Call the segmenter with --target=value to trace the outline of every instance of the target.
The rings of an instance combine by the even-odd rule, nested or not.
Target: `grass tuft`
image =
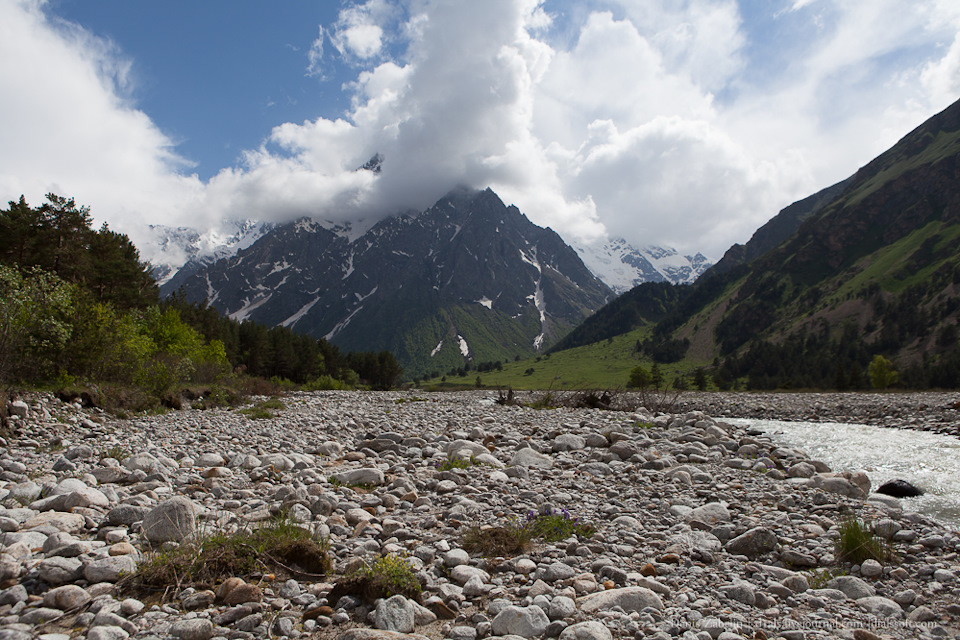
[[[479,464],[473,455],[469,459],[459,458],[449,458],[437,463],[436,467],[438,471],[448,471],[454,469],[465,469]]]
[[[262,419],[270,419],[276,417],[274,410],[282,410],[286,408],[283,402],[277,398],[271,398],[271,399],[263,401],[250,408],[240,410],[240,413],[253,420]]]
[[[392,554],[380,557],[371,565],[365,566],[337,582],[326,598],[333,606],[342,597],[346,595],[356,596],[371,604],[377,599],[390,597],[398,594],[412,600],[419,601],[422,586],[412,567],[404,556]]]
[[[499,556],[510,557],[524,552],[529,549],[534,539],[539,539],[549,543],[564,540],[574,535],[584,538],[590,538],[595,532],[595,528],[590,524],[570,515],[567,510],[543,514],[530,511],[524,523],[512,522],[504,526],[484,527],[474,527],[467,530],[462,537],[462,547],[470,552],[477,552],[489,556]]]
[[[550,514],[536,514],[532,511],[528,513],[526,527],[530,529],[533,537],[542,539],[546,542],[555,542],[563,540],[575,535],[589,539],[595,532],[595,528],[591,525],[583,522],[577,517],[571,516],[567,510],[562,511],[554,511]]]
[[[532,545],[533,533],[529,527],[514,522],[504,526],[484,527],[474,527],[467,530],[463,536],[462,547],[469,552],[482,554],[489,557],[496,556],[511,557],[526,552]]]
[[[868,559],[884,562],[892,558],[893,554],[892,548],[885,540],[878,536],[861,521],[853,517],[848,517],[842,521],[839,527],[839,536],[835,542],[836,557],[842,561],[854,564],[859,564]]]
[[[172,549],[159,551],[146,558],[135,572],[122,581],[121,588],[129,593],[146,593],[191,587],[202,589],[213,589],[217,584],[230,577],[243,577],[257,574],[272,573],[294,577],[317,577],[327,573],[332,567],[328,556],[329,542],[283,516],[279,516],[254,528],[241,530],[233,533],[219,532],[201,535]]]

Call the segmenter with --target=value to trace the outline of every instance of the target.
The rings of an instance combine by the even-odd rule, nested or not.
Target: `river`
[[[773,420],[727,419],[727,421],[761,430],[775,442],[805,451],[811,458],[823,461],[836,471],[861,469],[869,475],[873,490],[890,479],[903,479],[925,491],[923,496],[901,499],[905,511],[917,511],[954,527],[960,527],[960,438],[916,430],[890,428],[858,424],[794,422]]]

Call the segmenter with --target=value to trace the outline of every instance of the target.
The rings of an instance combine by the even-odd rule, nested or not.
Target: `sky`
[[[427,208],[455,186],[490,188],[541,226],[550,226],[569,241],[589,242],[619,236],[638,246],[657,244],[718,258],[787,205],[849,176],[916,126],[960,98],[960,4],[953,0],[328,0],[167,0],[153,3],[124,0],[0,0],[0,203],[24,196],[35,206],[51,191],[90,207],[93,218],[129,235],[149,260],[148,223],[214,229],[233,219],[284,221],[307,215],[341,222]],[[378,152],[384,157],[381,174],[356,169]]]

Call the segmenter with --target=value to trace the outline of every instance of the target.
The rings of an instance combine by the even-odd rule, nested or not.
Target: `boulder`
[[[715,525],[723,522],[727,522],[731,521],[731,515],[728,509],[722,504],[718,502],[712,502],[693,509],[687,516],[687,520],[694,520],[705,523],[709,525]]]
[[[401,595],[395,595],[389,598],[380,600],[374,614],[374,624],[378,629],[408,633],[414,631],[415,619],[415,609],[412,602]]]
[[[548,617],[539,606],[533,605],[522,607],[511,605],[506,607],[497,614],[492,621],[492,631],[494,635],[516,635],[525,638],[535,638],[543,635],[549,623]]]
[[[875,492],[898,498],[919,496],[924,494],[923,490],[902,479],[895,479],[882,484],[876,490]]]
[[[726,552],[736,555],[741,555],[752,557],[766,553],[774,550],[778,543],[778,538],[774,532],[763,527],[756,527],[730,540],[725,546]]]
[[[638,612],[647,607],[652,607],[658,610],[663,610],[663,604],[659,596],[650,589],[642,587],[625,587],[595,593],[584,596],[579,600],[580,610],[587,615],[603,610],[609,610],[619,606],[626,613]]]
[[[842,592],[849,598],[855,600],[877,595],[875,589],[870,585],[861,579],[854,576],[837,576],[829,581],[826,586],[831,589],[836,589]]]
[[[554,465],[550,457],[539,453],[530,448],[524,448],[517,451],[510,460],[510,465],[516,467],[550,468]]]
[[[382,485],[385,481],[384,472],[377,468],[363,468],[359,469],[347,470],[334,474],[334,479],[339,482],[346,485]]]
[[[574,624],[564,629],[559,636],[560,640],[612,640],[612,634],[610,630],[600,622],[594,621],[587,621]]]
[[[147,514],[143,519],[142,526],[143,534],[151,543],[160,543],[169,541],[180,542],[196,532],[197,509],[193,502],[186,498],[180,497],[175,497],[161,503]]]

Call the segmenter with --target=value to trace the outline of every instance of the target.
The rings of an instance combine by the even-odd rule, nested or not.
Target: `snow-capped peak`
[[[623,293],[644,282],[660,282],[667,281],[677,284],[691,283],[714,263],[700,253],[693,256],[685,256],[678,253],[675,249],[651,245],[638,249],[634,248],[624,238],[613,238],[592,243],[571,242],[571,246],[577,251],[585,265],[593,274],[617,293]]]

